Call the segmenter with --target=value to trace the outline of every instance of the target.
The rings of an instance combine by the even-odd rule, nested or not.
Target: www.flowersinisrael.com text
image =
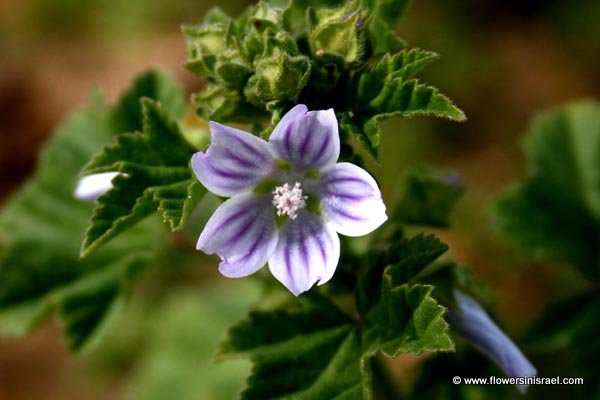
[[[552,377],[500,377],[492,376],[488,377],[466,378],[456,376],[452,379],[454,384],[464,384],[471,385],[469,384],[490,385],[580,385],[584,383],[583,378],[575,377],[558,377],[560,376]]]

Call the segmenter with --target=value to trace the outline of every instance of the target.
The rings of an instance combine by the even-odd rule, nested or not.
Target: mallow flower
[[[448,311],[447,316],[451,326],[473,346],[488,357],[510,377],[534,377],[537,373],[536,369],[511,340],[493,321],[481,306],[471,297],[458,290],[453,293],[458,307]],[[518,385],[517,387],[521,393],[525,393],[528,385]]]
[[[211,216],[197,242],[197,249],[209,254],[217,254],[221,259],[219,270],[226,277],[238,278],[253,274],[267,264],[272,274],[296,296],[310,289],[315,283],[322,285],[331,279],[338,264],[340,253],[340,241],[338,235],[359,236],[367,234],[379,227],[387,218],[380,191],[373,177],[362,168],[347,162],[337,163],[340,151],[340,142],[337,119],[333,110],[308,111],[306,105],[297,105],[284,115],[267,141],[246,132],[210,121],[211,143],[207,151],[193,154],[192,168],[200,182],[211,192],[222,197],[230,197]]]

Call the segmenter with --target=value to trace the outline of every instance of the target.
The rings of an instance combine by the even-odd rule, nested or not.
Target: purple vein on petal
[[[268,229],[267,227],[263,227],[259,234],[251,246],[241,259],[236,262],[244,261],[248,260],[254,253],[258,247],[265,237]]]
[[[288,159],[291,158],[291,153],[290,149],[291,141],[291,137],[293,128],[293,124],[291,122],[286,128],[284,136],[284,148],[285,154]]]
[[[302,227],[299,232],[299,240],[300,252],[304,265],[304,266],[307,276],[310,276],[310,266],[308,252],[306,246],[306,242],[308,239],[306,235],[306,232]]]
[[[317,155],[313,158],[312,163],[314,163],[322,158],[326,150],[330,143],[331,139],[330,135],[325,135],[325,139],[322,143],[320,148],[317,153]]]
[[[227,149],[224,149],[226,156],[231,160],[235,162],[238,166],[246,168],[253,168],[257,165],[253,162],[245,159],[241,157],[230,149],[226,148]]]
[[[339,193],[331,191],[323,191],[322,194],[341,198],[359,202],[367,199],[371,197],[370,195],[362,195],[346,193]]]
[[[326,263],[327,259],[325,247],[321,236],[320,233],[315,226],[311,224],[307,224],[307,228],[310,230],[310,234],[311,236],[316,242],[319,248],[324,264]]]
[[[244,179],[250,179],[254,176],[250,173],[242,173],[230,171],[217,167],[211,164],[208,164],[208,166],[215,174],[225,178],[230,178],[243,180]]]
[[[305,154],[309,144],[311,143],[314,130],[313,129],[314,123],[314,119],[310,122],[310,126],[304,128],[306,133],[300,148],[300,152],[301,154]]]
[[[264,155],[261,151],[257,150],[255,146],[242,138],[239,137],[235,135],[228,135],[228,140],[233,140],[241,145],[244,149],[250,153],[255,157],[262,159],[264,159]],[[250,134],[248,133],[248,135],[252,135]],[[230,144],[233,145],[233,143]]]
[[[217,232],[224,228],[226,226],[235,221],[240,217],[246,215],[248,211],[247,209],[241,209],[229,216],[223,221],[219,224],[217,228],[214,229],[215,232]]]
[[[285,255],[284,259],[286,266],[286,270],[288,274],[289,278],[290,276],[293,281],[295,281],[294,276],[292,273],[291,267],[290,256],[291,258],[290,251],[290,240],[289,236],[286,235],[285,248]]]
[[[365,186],[369,186],[362,179],[350,176],[347,176],[337,177],[334,176],[330,178],[322,181],[322,184],[347,183],[352,182],[361,184]]]
[[[349,213],[345,211],[340,208],[333,205],[329,205],[329,210],[334,212],[343,217],[356,221],[365,221],[367,218],[357,216]]]
[[[254,155],[254,156],[262,158],[263,156],[263,154],[255,148],[255,147],[248,143],[246,141],[239,138],[235,138],[237,142],[241,144],[246,150]]]
[[[254,218],[248,218],[244,225],[237,229],[237,231],[229,238],[225,244],[227,246],[233,245],[235,243],[241,238],[248,229],[252,226],[254,222]]]

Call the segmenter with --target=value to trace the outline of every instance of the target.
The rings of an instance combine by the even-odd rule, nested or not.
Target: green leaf
[[[385,269],[393,280],[394,285],[402,285],[408,283],[434,261],[447,251],[448,247],[433,235],[425,235],[421,234],[409,239],[403,239],[391,246],[360,274],[358,281],[357,296],[357,302],[360,312],[365,314],[380,300],[382,283],[381,276]]]
[[[462,121],[466,119],[464,113],[434,87],[422,84],[415,80],[404,81],[397,77],[385,83],[380,92],[375,97],[361,97],[359,92],[358,104],[354,107],[369,116],[359,117],[358,126],[362,133],[359,139],[363,142],[368,143],[367,151],[378,160],[381,130],[379,124],[382,121],[391,117],[398,117],[411,118],[415,116],[432,116],[440,118],[445,118],[455,121]]]
[[[575,333],[568,349],[573,353],[577,375],[582,378],[585,383],[583,390],[587,395],[586,398],[595,399],[600,399],[600,369],[597,361],[600,356],[600,345],[597,340],[600,329],[600,301],[598,301],[591,307],[587,309],[588,313],[581,326]]]
[[[189,167],[189,162],[194,150],[183,137],[177,124],[169,118],[161,105],[145,98],[142,102],[143,114],[143,133],[128,133],[119,135],[115,143],[108,146],[85,167],[83,173],[90,174],[112,171],[122,172],[113,179],[113,188],[99,197],[82,246],[82,255],[86,256],[125,230],[158,210],[173,231],[181,229],[193,209],[205,193],[205,189],[198,184]]]
[[[72,350],[79,350],[90,345],[97,338],[127,294],[133,279],[151,259],[164,240],[164,233],[157,220],[148,220],[85,260],[79,260],[79,245],[92,205],[75,199],[73,195],[78,179],[78,172],[95,151],[114,138],[116,127],[128,120],[125,110],[134,94],[149,96],[166,96],[159,99],[169,102],[173,81],[163,73],[150,72],[140,76],[115,108],[109,108],[97,97],[92,105],[75,115],[59,127],[41,155],[36,174],[7,203],[0,216],[0,327],[0,333],[21,335],[28,333],[53,312],[58,312],[68,344]]]
[[[540,350],[551,351],[567,347],[572,343],[580,330],[588,324],[588,320],[595,317],[595,309],[600,306],[600,297],[598,293],[592,292],[588,292],[549,305],[537,318],[529,329],[525,340],[528,346]]]
[[[390,52],[401,50],[405,45],[401,38],[395,33],[394,29],[396,24],[407,8],[411,0],[363,0],[363,6],[370,11],[372,20],[369,25],[369,28],[374,42],[373,51],[375,55],[379,55]]]
[[[405,181],[402,195],[395,208],[392,220],[397,220],[403,223],[447,228],[451,212],[455,204],[460,197],[463,191],[460,178],[457,174],[428,169],[419,169],[412,172]]]
[[[370,350],[374,352],[381,351],[385,356],[394,357],[402,353],[411,353],[417,355],[423,352],[450,351],[454,349],[454,345],[449,336],[449,326],[443,317],[446,309],[437,302],[431,295],[433,286],[419,284],[411,285],[406,284],[397,286],[393,284],[393,277],[389,270],[384,276],[384,287],[381,301],[367,314],[367,322],[365,332],[366,341],[371,343]]]
[[[140,342],[145,344],[139,362],[128,370],[128,375],[132,376],[128,397],[140,400],[162,400],[166,398],[173,400],[212,399],[235,399],[244,384],[244,378],[250,371],[250,363],[246,360],[238,360],[218,365],[213,362],[214,350],[220,338],[227,327],[245,314],[247,307],[259,297],[260,290],[247,280],[241,280],[234,282],[226,281],[222,287],[206,287],[199,291],[197,287],[179,288],[171,288],[166,297],[157,304],[156,299],[152,299],[133,316],[127,315],[120,319],[128,329],[131,329],[131,320],[140,314],[144,321],[131,334],[129,347],[137,348]],[[106,351],[113,352],[112,357],[122,357],[123,349],[107,341],[102,354],[96,353],[98,357],[107,357]]]
[[[62,321],[68,344],[71,349],[79,349],[101,336],[111,323],[114,316],[120,309],[129,291],[129,287],[135,276],[146,264],[148,258],[136,259],[124,257],[114,261],[109,267],[86,275],[74,283],[50,295],[47,301],[53,301],[56,305],[57,312]]]
[[[410,4],[411,0],[363,0],[363,4],[375,14],[375,18],[379,18],[389,26],[393,27],[404,13]]]
[[[457,306],[455,295],[456,290],[469,294],[475,298],[481,303],[488,303],[490,299],[490,292],[488,287],[474,277],[468,268],[458,264],[450,260],[437,260],[419,273],[416,278],[419,283],[427,284],[434,287],[434,297],[440,301],[446,307],[452,308]]]
[[[364,87],[370,85],[376,85],[380,91],[386,79],[398,78],[403,80],[407,80],[413,77],[424,68],[439,57],[436,53],[416,48],[414,49],[406,50],[393,54],[387,53],[377,62],[371,66],[369,74],[362,75],[360,84]],[[373,90],[367,87],[358,90]]]
[[[570,104],[544,113],[534,120],[526,137],[525,151],[528,162],[527,175],[521,183],[514,185],[496,199],[491,209],[498,229],[526,253],[537,258],[554,258],[573,263],[588,275],[597,278],[600,274],[599,242],[600,232],[600,104],[596,102],[581,102]]]
[[[182,118],[186,110],[186,105],[184,92],[182,87],[169,75],[158,70],[154,70],[147,73],[142,74],[135,79],[131,86],[120,98],[117,103],[113,106],[109,112],[109,122],[111,131],[117,133],[141,131],[143,119],[142,110],[140,106],[140,99],[145,97],[159,101],[165,109],[166,113],[174,118]]]
[[[327,367],[337,357],[341,344],[352,330],[352,321],[325,298],[320,298],[315,302],[305,296],[303,303],[300,307],[267,311],[257,311],[250,313],[249,317],[231,329],[227,338],[220,346],[219,353],[221,357],[244,356],[250,358],[254,364],[253,372],[248,380],[248,388],[242,393],[242,399],[272,399],[284,397],[309,399],[318,397],[303,395],[315,386]],[[334,384],[331,391],[341,394],[347,387],[340,387]],[[351,377],[360,379],[360,374],[354,373]],[[329,395],[321,398],[331,398],[336,397]]]
[[[582,388],[586,394],[586,398],[595,399],[600,398],[600,368],[597,361],[600,356],[600,347],[597,342],[598,332],[600,332],[600,295],[596,290],[572,297],[550,305],[542,313],[534,323],[527,335],[527,343],[537,350],[548,351],[562,350],[573,356],[575,376],[582,377],[585,383]]]
[[[392,56],[386,55],[363,71],[358,77],[351,111],[341,115],[340,125],[342,129],[356,136],[376,160],[379,158],[380,134],[380,122],[391,117],[433,116],[463,122],[466,118],[463,112],[435,88],[421,83],[412,77],[437,57],[435,53],[414,49],[409,51],[404,50]]]
[[[287,303],[273,310],[255,311],[246,319],[231,329],[226,340],[221,344],[219,354],[221,358],[238,357],[249,357],[254,365],[247,388],[242,395],[242,399],[366,399],[372,398],[372,385],[373,381],[372,358],[379,353],[392,357],[409,352],[417,355],[424,351],[449,351],[454,348],[448,334],[448,326],[443,317],[445,309],[431,297],[432,287],[420,284],[412,284],[400,276],[408,275],[400,269],[407,269],[416,273],[447,248],[434,239],[421,237],[404,245],[399,265],[388,267],[385,271],[383,284],[373,306],[357,319],[341,310],[328,299],[313,291],[301,296],[298,301]]]

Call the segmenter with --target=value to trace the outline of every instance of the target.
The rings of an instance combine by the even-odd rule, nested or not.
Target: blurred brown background
[[[595,0],[570,1],[469,0],[450,2],[443,0],[416,0],[397,29],[412,47],[420,47],[438,52],[442,58],[424,73],[423,79],[437,86],[466,111],[469,121],[463,124],[426,120],[394,121],[387,123],[383,139],[383,166],[375,169],[382,179],[386,200],[392,201],[399,181],[397,171],[427,163],[456,169],[463,177],[468,190],[456,212],[452,230],[438,233],[450,244],[453,257],[473,268],[476,276],[489,283],[495,294],[493,308],[500,322],[512,336],[519,337],[542,306],[584,288],[585,282],[571,267],[527,260],[495,234],[486,210],[489,199],[523,172],[523,158],[518,144],[531,116],[548,107],[583,97],[600,98],[600,4]],[[0,0],[0,205],[34,171],[37,152],[56,124],[71,112],[87,103],[92,88],[98,85],[109,100],[113,100],[136,73],[156,66],[172,71],[190,92],[199,89],[199,80],[182,68],[186,50],[179,28],[181,22],[198,22],[215,1],[174,0],[167,2],[152,0]],[[53,320],[27,339],[0,339],[0,400],[41,399],[119,399],[127,396],[127,375],[101,373],[88,359],[69,355],[57,325]],[[234,16],[248,3],[229,0],[217,4]],[[410,373],[403,363],[397,363],[396,374]]]

